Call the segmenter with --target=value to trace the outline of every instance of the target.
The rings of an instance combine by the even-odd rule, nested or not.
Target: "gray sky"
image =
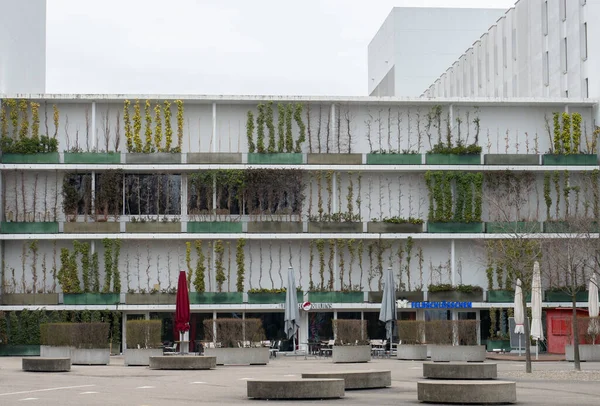
[[[471,7],[510,8],[516,0],[301,0],[105,0],[94,2],[75,0],[47,0],[47,93],[165,93],[226,94],[367,95],[367,45],[394,6],[429,7]]]

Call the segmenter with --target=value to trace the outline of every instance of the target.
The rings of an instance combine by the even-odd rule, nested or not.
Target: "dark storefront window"
[[[310,312],[309,315],[309,341],[325,341],[333,339],[333,312]]]

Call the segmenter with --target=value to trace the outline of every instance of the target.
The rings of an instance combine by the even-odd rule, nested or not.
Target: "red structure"
[[[556,308],[554,309],[545,309],[546,315],[546,322],[547,348],[548,353],[561,354],[565,354],[565,345],[570,344],[572,340],[571,328],[572,320],[572,308]],[[579,328],[579,336],[580,344],[586,344],[586,338],[587,322],[581,321]],[[587,309],[577,309],[577,314],[578,318],[584,318],[588,317],[588,313]]]

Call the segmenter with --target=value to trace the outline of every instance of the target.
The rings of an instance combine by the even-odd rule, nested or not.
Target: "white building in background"
[[[0,93],[44,93],[46,89],[46,0],[0,0]]]
[[[461,55],[468,46],[493,24],[505,11],[500,9],[454,8],[425,8],[395,7],[390,13],[368,46],[368,91],[370,96],[399,96],[415,97],[421,95],[423,91],[440,73],[444,69]]]

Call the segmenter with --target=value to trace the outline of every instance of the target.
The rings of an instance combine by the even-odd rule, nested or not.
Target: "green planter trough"
[[[251,222],[247,223],[247,232],[250,233],[303,233],[303,222],[281,221],[260,221],[258,222]]]
[[[364,292],[309,292],[308,297],[309,302],[321,303],[364,303]]]
[[[189,292],[189,299],[191,304],[239,304],[243,303],[243,294],[240,292],[205,292],[201,293],[197,292]]]
[[[499,340],[492,339],[488,339],[486,343],[486,350],[489,352],[500,350],[503,351],[510,351],[512,348],[510,344],[510,340],[506,340],[498,339]]]
[[[487,303],[514,303],[514,291],[510,290],[491,290],[487,292]],[[526,301],[530,302],[531,298],[531,291],[526,292]]]
[[[307,153],[307,163],[310,165],[362,165],[362,154],[350,153],[340,153],[336,154],[320,153]]]
[[[545,302],[571,302],[572,300],[571,296],[568,292],[560,291],[553,291],[549,290],[545,292]],[[589,296],[587,291],[581,291],[576,294],[576,302],[587,302]]]
[[[303,154],[299,153],[248,153],[247,160],[247,164],[293,164],[298,165],[303,164]]]
[[[462,292],[455,290],[451,290],[449,291],[445,291],[429,292],[427,298],[428,302],[445,301],[474,302],[483,302],[483,290],[479,290],[470,292]]]
[[[66,305],[112,305],[119,304],[120,300],[120,294],[116,293],[77,293],[73,294],[63,294],[63,303]]]
[[[56,305],[58,304],[58,293],[25,293],[5,294],[0,294],[0,303],[3,305]]]
[[[424,297],[424,292],[420,291],[396,291],[395,298],[396,296],[396,300],[406,300],[410,302],[419,302],[423,301]],[[368,303],[381,303],[382,299],[383,293],[382,291],[369,291],[368,294]]]
[[[563,221],[548,221],[543,223],[543,233],[570,233],[579,234],[596,233],[600,232],[600,228],[597,222],[593,222],[583,223],[579,225]]]
[[[428,153],[426,156],[426,164],[431,165],[481,165],[481,157],[479,154],[475,155],[467,155],[445,154],[432,154]]]
[[[181,222],[126,222],[126,232],[131,233],[181,233]]]
[[[242,153],[187,153],[186,157],[187,163],[192,164],[242,164]]]
[[[58,233],[59,229],[58,222],[2,222],[0,226],[2,234],[51,234]]]
[[[372,222],[367,222],[367,233],[405,233],[410,234],[423,232],[423,224],[401,223]]]
[[[530,166],[539,165],[539,155],[535,154],[484,154],[484,165],[525,165]]]
[[[63,232],[66,233],[120,233],[120,223],[116,222],[65,222],[63,226]]]
[[[286,298],[286,293],[284,292],[277,293],[259,292],[254,293],[248,292],[248,304],[273,304],[284,303]],[[298,290],[297,295],[297,299],[298,303],[303,303],[303,292]]]
[[[533,233],[537,233],[541,232],[541,226],[540,222],[485,222],[485,232],[493,234],[503,234],[526,233],[530,234]]]
[[[483,230],[482,223],[478,222],[468,223],[462,223],[449,222],[445,223],[428,223],[427,225],[428,233],[482,233]]]
[[[27,356],[40,356],[40,345],[33,344],[31,345],[22,345],[0,344],[0,356],[18,356],[22,357]]]
[[[363,233],[363,222],[308,222],[308,232],[311,233]]]
[[[367,154],[367,164],[372,165],[420,165],[422,161],[422,154]]]
[[[125,299],[125,304],[140,305],[167,305],[176,303],[176,295],[167,293],[127,293]]]
[[[119,164],[121,160],[121,154],[116,152],[102,153],[82,152],[84,153],[64,153],[64,163],[67,164]]]
[[[190,233],[242,233],[242,222],[187,222],[187,232]]]
[[[125,162],[128,164],[181,164],[181,154],[179,153],[159,152],[161,153],[129,153],[125,155]]]
[[[557,154],[545,154],[543,157],[543,165],[566,166],[598,166],[598,160],[597,155],[593,154],[571,154],[567,155]]]
[[[47,152],[49,153],[25,154],[2,154],[2,163],[9,164],[59,164],[59,152]]]

